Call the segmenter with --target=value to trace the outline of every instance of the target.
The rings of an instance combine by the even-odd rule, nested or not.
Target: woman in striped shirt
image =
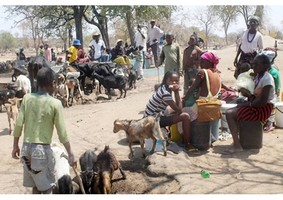
[[[163,127],[169,126],[175,124],[179,122],[183,122],[182,124],[184,140],[185,145],[189,149],[194,148],[190,143],[190,115],[187,113],[182,111],[182,107],[179,92],[180,85],[179,84],[179,77],[178,72],[170,71],[165,73],[165,74],[162,82],[158,89],[154,93],[147,104],[144,114],[144,117],[149,116],[155,116],[160,112],[164,113],[168,105],[174,112],[167,116],[162,115],[160,119],[160,126]],[[172,91],[174,94],[175,101],[173,100]]]

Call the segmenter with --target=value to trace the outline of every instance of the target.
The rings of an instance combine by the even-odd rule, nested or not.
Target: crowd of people
[[[151,27],[147,34],[139,24],[135,36],[134,52],[135,63],[133,67],[138,71],[138,75],[143,79],[143,70],[145,66],[145,58],[148,51],[152,51],[155,68],[164,64],[164,78],[145,106],[144,116],[157,116],[161,111],[160,126],[166,127],[179,123],[179,131],[183,137],[183,143],[187,150],[195,149],[190,140],[190,132],[191,122],[198,118],[197,100],[221,98],[221,92],[223,88],[230,89],[222,83],[219,71],[217,67],[220,61],[219,57],[211,51],[205,51],[197,45],[198,37],[193,33],[189,38],[188,45],[185,49],[181,58],[180,47],[174,40],[174,35],[170,33],[165,33],[165,46],[159,49],[160,40],[164,33],[155,23],[155,19],[150,21]],[[61,102],[51,97],[55,84],[55,74],[50,68],[43,68],[38,71],[37,80],[39,88],[38,92],[25,95],[21,107],[21,111],[14,132],[14,142],[12,154],[12,158],[21,158],[24,166],[24,186],[33,188],[33,193],[51,193],[52,184],[54,184],[54,175],[49,166],[54,164],[50,159],[50,146],[54,124],[60,141],[64,145],[67,151],[70,165],[75,167],[76,163],[65,128]],[[271,50],[265,50],[261,35],[257,28],[260,20],[256,17],[251,17],[248,22],[249,28],[244,32],[235,57],[235,77],[239,82],[242,77],[241,73],[248,72],[248,77],[251,81],[247,81],[236,89],[241,95],[232,100],[237,103],[236,107],[228,110],[226,116],[233,140],[233,145],[225,153],[235,153],[243,151],[239,138],[238,124],[241,120],[250,121],[261,121],[265,126],[266,130],[271,130],[274,120],[272,116],[274,109],[275,97],[280,95],[280,80],[278,70],[274,66],[275,52]],[[112,61],[120,64],[131,65],[123,40],[118,40],[114,48],[107,50],[104,43],[100,38],[100,34],[95,33],[89,45],[91,49],[91,59],[100,62]],[[72,46],[68,49],[66,59],[70,64],[78,62],[78,54],[81,44],[79,40],[75,39]],[[212,143],[218,139],[218,130],[212,128],[218,124],[220,119],[215,119],[210,122],[212,137]],[[39,53],[52,61],[52,52],[46,43]],[[181,95],[180,77],[184,77],[183,95]],[[21,152],[19,146],[19,140],[23,130],[23,144]],[[28,168],[29,165],[33,168],[41,173],[35,173]],[[252,84],[252,91],[248,89]]]

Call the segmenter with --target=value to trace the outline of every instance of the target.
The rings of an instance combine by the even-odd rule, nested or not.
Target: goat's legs
[[[116,99],[120,99],[121,98],[123,93],[122,89],[119,89],[120,93],[120,96]]]
[[[133,143],[132,139],[129,139],[128,143],[129,141],[130,154],[129,153],[128,157],[130,160],[132,158],[134,154],[133,155],[132,145],[132,141]]]
[[[124,99],[126,96],[127,90],[124,88]]]
[[[120,162],[119,165],[119,169],[123,177],[123,179],[126,179],[126,175],[123,169],[122,168]]]
[[[143,159],[144,158],[146,157],[146,155],[144,147],[144,143],[145,143],[144,139],[140,139],[140,143],[142,152]]]
[[[153,134],[151,137],[152,141],[153,139],[153,144],[152,148],[150,152],[152,155],[154,152],[156,147],[157,139]]]

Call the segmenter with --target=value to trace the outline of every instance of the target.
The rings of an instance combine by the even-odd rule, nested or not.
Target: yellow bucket
[[[182,140],[182,135],[179,133],[177,124],[174,124],[170,126],[170,131],[171,135],[170,140],[173,142],[182,142],[183,138]]]

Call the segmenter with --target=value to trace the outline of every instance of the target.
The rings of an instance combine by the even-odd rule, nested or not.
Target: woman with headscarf
[[[195,81],[192,84],[183,98],[183,102],[187,102],[186,101],[191,95],[195,95],[197,89],[198,95],[198,99],[204,98],[207,99],[217,99],[221,88],[221,80],[220,76],[218,72],[217,65],[219,62],[219,57],[214,54],[215,53],[209,52],[205,52],[201,54],[200,59],[200,68],[201,68],[196,75]],[[191,117],[191,121],[197,119],[197,106],[195,102],[192,107],[188,107],[182,108],[187,112],[188,112]],[[213,142],[218,139],[218,130],[211,130],[213,136],[212,138],[212,142]],[[219,120],[215,120],[215,124],[217,124]],[[211,124],[212,127],[215,127],[214,124]]]
[[[257,121],[266,122],[270,116],[274,107],[274,99],[275,89],[273,77],[268,73],[271,65],[268,56],[263,54],[259,54],[261,55],[256,56],[253,62],[253,68],[256,75],[254,80],[255,84],[254,94],[251,94],[247,89],[241,89],[242,94],[248,98],[248,101],[237,105],[237,107],[226,110],[226,116],[230,131],[232,135],[233,141],[233,146],[225,152],[228,153],[234,153],[244,151],[240,143],[238,134],[239,130],[238,125],[239,121]]]

